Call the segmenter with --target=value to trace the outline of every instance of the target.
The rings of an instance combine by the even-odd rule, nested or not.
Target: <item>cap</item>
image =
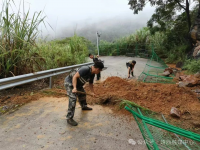
[[[136,64],[136,61],[134,60],[132,60],[132,63]]]
[[[94,63],[94,67],[97,68],[99,68],[101,71],[104,67],[104,64],[100,61],[98,61]]]

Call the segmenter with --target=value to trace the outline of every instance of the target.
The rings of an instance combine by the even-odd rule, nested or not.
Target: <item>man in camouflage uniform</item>
[[[133,71],[134,67],[136,63],[136,61],[134,60],[131,61],[126,63],[126,67],[128,68],[128,78],[130,78],[130,73],[133,77],[134,76]]]
[[[78,91],[86,93],[83,87],[83,85],[87,82],[89,82],[89,86],[93,96],[95,96],[93,88],[93,82],[95,74],[97,74],[101,72],[104,67],[103,63],[101,62],[95,62],[93,66],[89,67],[90,66],[83,66],[77,70],[72,71],[65,79],[64,85],[67,91],[67,94],[69,97],[68,113],[66,117],[69,124],[73,126],[77,126],[78,124],[77,122],[73,120],[75,109],[77,96],[82,109],[83,110],[92,110],[92,108],[88,107],[87,106],[86,98],[86,94],[80,93]]]

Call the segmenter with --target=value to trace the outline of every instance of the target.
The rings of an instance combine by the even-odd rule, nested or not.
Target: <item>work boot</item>
[[[77,126],[79,124],[71,118],[72,119],[67,119],[67,123],[73,126]]]
[[[81,109],[84,110],[92,110],[92,108],[85,106]]]

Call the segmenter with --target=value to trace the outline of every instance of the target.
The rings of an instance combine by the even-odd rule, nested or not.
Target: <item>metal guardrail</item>
[[[69,72],[73,69],[83,66],[87,65],[91,65],[95,63],[91,62],[89,63],[85,63],[77,65],[70,66],[58,68],[48,70],[32,73],[21,75],[13,77],[3,78],[5,79],[0,79],[0,90],[2,90],[13,87],[24,84],[32,82],[38,80],[50,77],[50,89],[52,86],[52,76],[54,76]]]

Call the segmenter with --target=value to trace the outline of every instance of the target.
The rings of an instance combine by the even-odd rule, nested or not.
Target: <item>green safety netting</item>
[[[99,45],[99,51],[100,55],[105,56],[113,56],[124,55],[132,57],[136,57],[136,56],[138,57],[149,58],[151,54],[151,45],[139,44],[116,44],[118,45],[114,44],[110,44],[106,45]]]
[[[167,77],[162,75],[162,74],[167,67],[168,69],[168,67],[161,58],[160,59],[156,53],[155,53],[154,49],[152,49],[152,53],[151,58],[149,58],[147,62],[143,71],[138,78],[139,81],[154,83],[174,83],[173,79],[173,75],[172,77]]]
[[[173,80],[173,75],[170,77],[163,76],[162,74],[167,67],[168,69],[168,67],[162,59],[158,56],[154,50],[153,45],[153,44],[122,44],[114,45],[116,44],[111,44],[109,45],[101,45],[99,46],[100,54],[103,55],[109,55],[107,56],[113,55],[111,56],[125,55],[131,57],[139,57],[148,59],[148,60],[143,71],[138,78],[139,81],[154,83],[174,83]]]
[[[135,107],[128,105],[124,107],[126,108],[125,109],[132,113],[137,123],[142,134],[144,139],[143,144],[147,144],[146,145],[149,150],[199,150],[200,148],[200,135],[174,126],[169,124],[164,116],[165,115],[158,114],[150,111],[140,109],[137,107]],[[152,119],[152,118],[156,118],[157,119]],[[139,143],[137,144],[141,144],[143,143]]]

